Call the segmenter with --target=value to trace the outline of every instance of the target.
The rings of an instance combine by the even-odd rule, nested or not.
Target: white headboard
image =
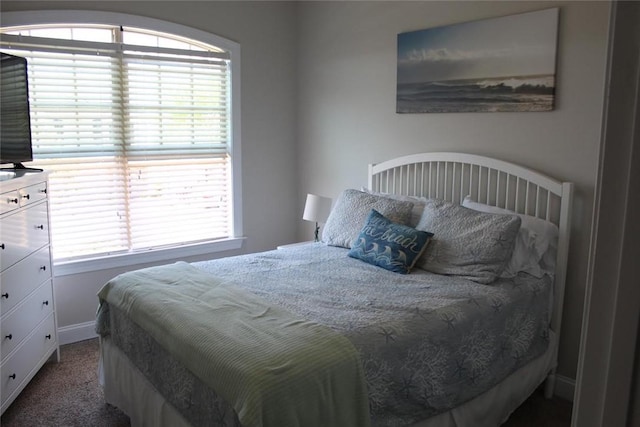
[[[559,236],[554,288],[554,306],[551,323],[551,327],[558,337],[560,333],[569,244],[573,189],[573,183],[560,181],[516,164],[482,156],[461,153],[438,152],[411,155],[397,158],[369,166],[368,186],[371,190],[389,193],[442,199],[460,204],[466,195],[471,195],[475,201],[538,217],[555,223],[559,229]],[[548,382],[548,389],[553,387],[554,378]],[[557,358],[557,348],[553,358]]]

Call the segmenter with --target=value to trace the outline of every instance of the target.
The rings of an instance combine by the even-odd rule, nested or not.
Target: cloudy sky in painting
[[[478,21],[398,34],[398,83],[409,83],[478,78],[537,75],[555,74],[555,57],[558,8]]]

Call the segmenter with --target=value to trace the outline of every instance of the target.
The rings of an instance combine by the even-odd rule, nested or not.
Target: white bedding
[[[502,279],[489,286],[456,277],[439,275],[420,270],[408,275],[393,273],[346,256],[347,249],[315,244],[204,262],[193,264],[208,273],[221,285],[239,287],[297,316],[330,328],[348,338],[360,353],[366,377],[373,426],[408,425],[455,407],[481,394],[511,373],[544,353],[549,344],[548,319],[550,292],[549,279],[538,279],[527,275],[511,280]],[[104,337],[113,334],[113,341],[188,420],[195,425],[209,425],[210,420],[233,413],[233,408],[218,396],[205,397],[200,379],[174,366],[171,350],[152,339],[121,312],[112,306],[97,324]],[[198,408],[210,407],[208,411],[192,411],[193,404]],[[134,277],[147,278],[146,273]]]

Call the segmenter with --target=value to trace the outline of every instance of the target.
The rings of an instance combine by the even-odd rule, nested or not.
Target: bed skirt
[[[119,408],[129,416],[132,427],[191,427],[178,411],[159,394],[154,387],[113,343],[106,337],[100,339],[99,381],[102,386],[106,402]],[[504,422],[513,411],[525,401],[546,378],[553,365],[553,356],[557,341],[555,334],[551,333],[548,348],[544,354],[510,375],[504,380],[486,392],[452,410],[417,423],[412,427],[468,427],[497,426]]]

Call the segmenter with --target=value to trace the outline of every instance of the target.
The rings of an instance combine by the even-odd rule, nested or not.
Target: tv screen
[[[27,72],[27,62],[24,58],[0,52],[0,163],[12,163],[17,167],[22,167],[21,162],[33,161],[29,107]]]

